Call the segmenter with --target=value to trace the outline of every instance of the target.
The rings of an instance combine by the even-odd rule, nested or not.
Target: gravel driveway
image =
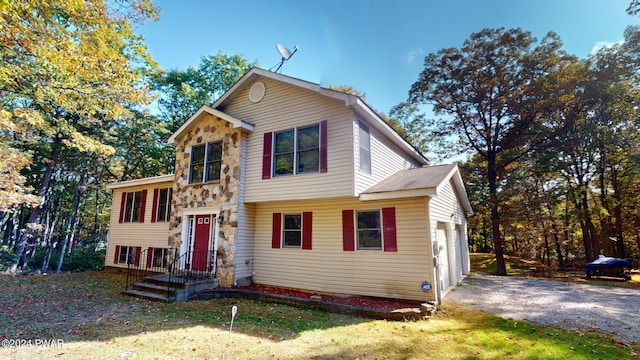
[[[488,276],[468,276],[464,281],[445,296],[444,303],[454,302],[469,308],[484,310],[502,317],[547,324],[571,330],[604,332],[614,335],[617,340],[627,342],[640,342],[640,289],[538,280],[510,277]]]

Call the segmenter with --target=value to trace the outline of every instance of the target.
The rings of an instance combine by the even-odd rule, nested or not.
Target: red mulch
[[[313,295],[321,296],[321,301],[327,303],[343,304],[361,308],[374,309],[384,311],[389,311],[406,308],[414,308],[419,307],[418,303],[405,300],[382,299],[360,296],[334,296],[323,294],[312,293],[293,289],[273,287],[261,285],[254,284],[247,286],[239,287],[239,289],[247,290],[270,294],[280,295],[304,299],[309,299]]]

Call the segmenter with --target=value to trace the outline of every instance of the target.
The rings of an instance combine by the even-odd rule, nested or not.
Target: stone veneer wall
[[[241,150],[241,144],[242,138],[240,130],[234,129],[232,124],[208,114],[201,118],[194,127],[177,139],[175,173],[170,226],[169,227],[169,245],[176,248],[180,249],[181,243],[182,217],[184,209],[204,207],[220,207],[220,215],[224,218],[219,228],[219,244],[217,262],[217,276],[222,286],[231,286],[234,282],[234,257],[237,235],[237,221]],[[223,154],[220,181],[201,184],[188,184],[190,154],[192,146],[223,140]]]

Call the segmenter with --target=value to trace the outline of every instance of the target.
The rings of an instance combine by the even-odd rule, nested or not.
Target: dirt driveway
[[[640,289],[576,283],[569,283],[508,277],[488,276],[469,276],[458,286],[445,296],[444,303],[454,302],[469,308],[480,309],[507,318],[542,323],[571,330],[586,331],[599,331],[614,335],[617,340],[627,342],[640,342]]]

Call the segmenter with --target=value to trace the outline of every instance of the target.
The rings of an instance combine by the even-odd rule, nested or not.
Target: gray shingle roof
[[[436,188],[449,177],[452,171],[456,168],[456,164],[441,165],[402,170],[372,186],[363,192],[367,194],[397,191]]]

